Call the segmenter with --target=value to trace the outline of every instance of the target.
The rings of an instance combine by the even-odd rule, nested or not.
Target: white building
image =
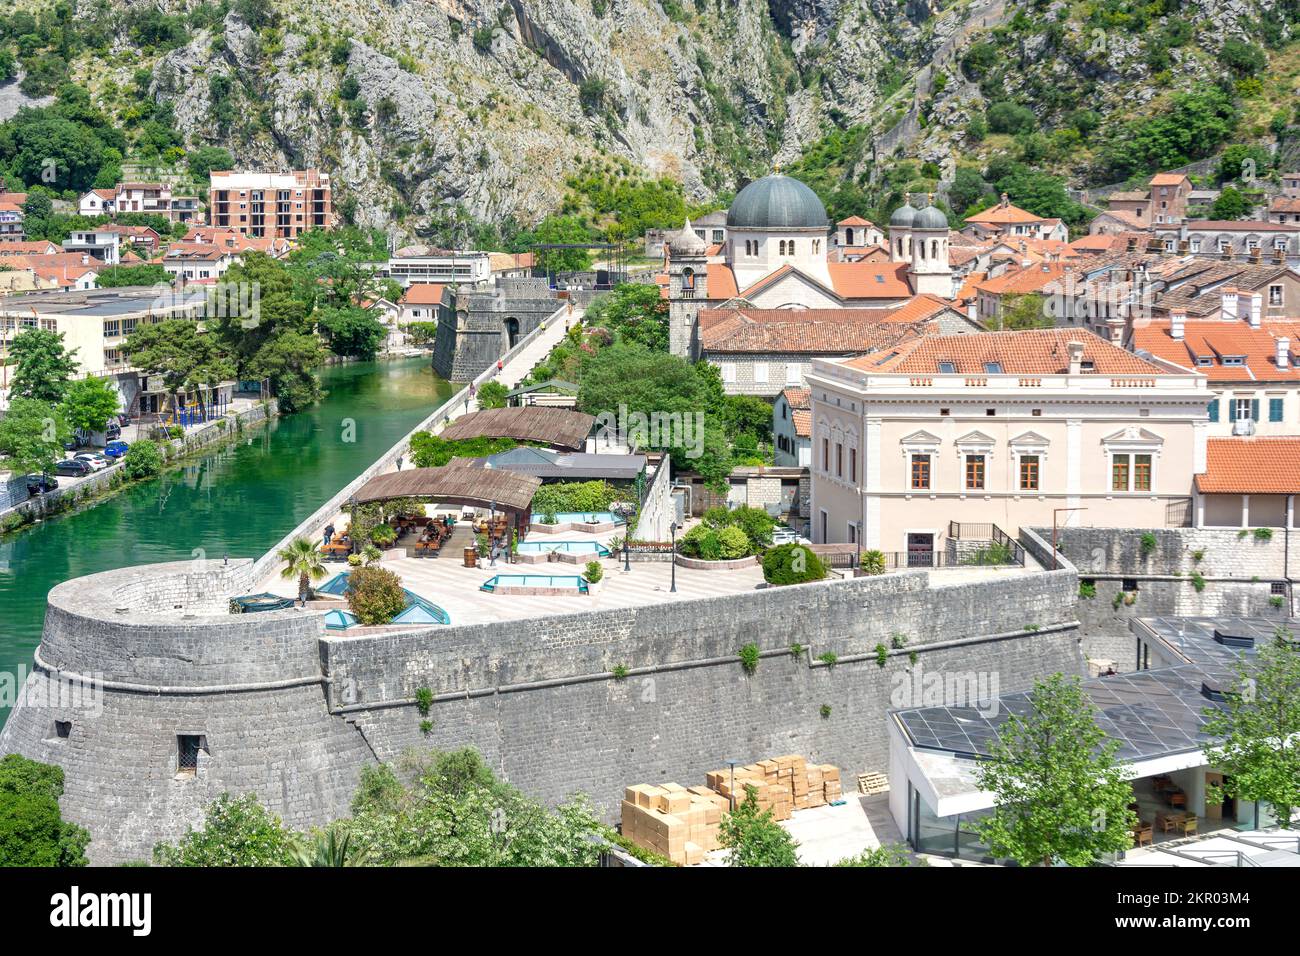
[[[778,466],[790,466],[807,467],[811,464],[811,425],[810,394],[808,388],[791,388],[783,389],[775,401],[773,414],[774,464]]]

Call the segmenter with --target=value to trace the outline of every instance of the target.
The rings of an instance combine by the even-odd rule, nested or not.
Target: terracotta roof
[[[912,296],[912,289],[907,277],[911,263],[857,261],[859,262],[828,262],[827,266],[834,291],[845,299],[900,299]]]
[[[1156,173],[1149,182],[1149,185],[1156,187],[1178,185],[1188,178],[1186,174],[1180,173]]]
[[[399,303],[406,305],[436,305],[441,303],[444,290],[444,284],[424,283],[415,283],[410,286],[401,297]]]
[[[1251,232],[1296,232],[1300,227],[1295,224],[1275,223],[1257,220],[1222,221],[1214,220],[1190,220],[1180,224],[1156,224],[1155,229],[1161,232],[1180,229],[1185,225],[1189,232],[1214,231]]]
[[[1290,364],[1284,369],[1276,367],[1276,341],[1272,333],[1263,329],[1252,329],[1244,322],[1212,320],[1186,322],[1182,341],[1172,338],[1169,321],[1154,321],[1133,331],[1133,349],[1144,351],[1182,367],[1204,374],[1210,383],[1252,381],[1300,380],[1300,371]],[[1244,365],[1224,365],[1224,357],[1240,356]],[[1200,360],[1208,360],[1212,364],[1202,365]]]
[[[843,226],[874,226],[874,223],[859,216],[855,215],[839,221],[836,225]]]
[[[0,257],[32,255],[43,255],[62,251],[60,245],[47,241],[20,241],[14,242],[0,241]]]
[[[1005,225],[1021,223],[1040,222],[1043,218],[1009,203],[1004,206],[999,204],[966,217],[965,222],[987,225]]]
[[[699,338],[702,351],[718,353],[826,353],[839,355],[878,350],[936,328],[928,319],[950,307],[937,297],[923,296],[899,309],[824,309],[804,310],[747,308],[702,310],[699,316]]]
[[[723,300],[735,297],[738,293],[737,284],[734,273],[729,265],[722,263],[707,263],[706,270],[707,293],[710,300]]]
[[[1242,494],[1300,494],[1300,437],[1233,437],[1235,438],[1208,438],[1206,471],[1196,476],[1197,489],[1202,493]]]
[[[1111,193],[1105,197],[1108,202],[1115,201],[1123,201],[1127,202],[1140,201],[1145,201],[1149,199],[1149,194],[1146,190],[1135,191],[1119,191]]]
[[[806,409],[810,408],[811,395],[810,389],[799,387],[787,387],[780,393],[792,410],[799,409]]]
[[[1269,213],[1300,213],[1300,197],[1279,197],[1274,198],[1270,204],[1269,209]]]
[[[183,259],[195,261],[216,261],[229,254],[229,250],[207,243],[181,241],[173,243],[167,250],[164,256],[164,260],[172,260]]]
[[[1037,375],[1067,373],[1069,360],[1068,346],[1072,341],[1084,344],[1083,361],[1092,363],[1094,372],[1101,375],[1166,374],[1163,369],[1088,332],[1068,329],[1035,330],[941,335],[929,335],[904,345],[894,354],[886,356],[870,355],[845,361],[847,366],[870,372],[937,374],[940,362],[953,362],[955,374],[989,375],[986,365],[998,362],[1003,373]]]
[[[978,291],[998,295],[1009,294],[1013,295],[1040,292],[1048,285],[1061,279],[1066,270],[1063,266],[1048,265],[1031,267],[1008,272],[1000,276],[978,283],[976,287]]]
[[[1133,212],[1125,209],[1108,209],[1098,214],[1097,218],[1106,217],[1113,219],[1124,225],[1138,227],[1135,231],[1140,231],[1147,223]]]

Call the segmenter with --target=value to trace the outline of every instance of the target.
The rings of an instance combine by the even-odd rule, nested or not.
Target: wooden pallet
[[[859,794],[871,795],[885,793],[890,790],[889,782],[886,775],[876,772],[860,773],[857,778]]]

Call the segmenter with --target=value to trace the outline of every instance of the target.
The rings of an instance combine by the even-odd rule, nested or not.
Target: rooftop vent
[[[1207,680],[1202,681],[1201,691],[1201,695],[1208,700],[1216,702],[1223,702],[1227,700],[1231,693],[1225,690],[1221,684],[1214,680]]]
[[[1240,648],[1255,648],[1255,639],[1253,635],[1244,633],[1237,633],[1224,628],[1216,628],[1214,632],[1214,640],[1224,646]]]

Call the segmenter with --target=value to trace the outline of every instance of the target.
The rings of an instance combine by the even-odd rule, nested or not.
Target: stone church
[[[851,309],[898,306],[923,293],[950,299],[954,291],[949,259],[949,228],[945,214],[928,203],[915,208],[910,201],[894,212],[889,225],[889,261],[842,261],[828,249],[832,233],[825,207],[812,189],[798,180],[777,173],[756,180],[740,191],[727,213],[724,241],[712,244],[700,237],[689,221],[666,242],[667,295],[670,305],[670,351],[694,359],[699,357],[698,317],[701,310],[737,307],[802,310]]]

